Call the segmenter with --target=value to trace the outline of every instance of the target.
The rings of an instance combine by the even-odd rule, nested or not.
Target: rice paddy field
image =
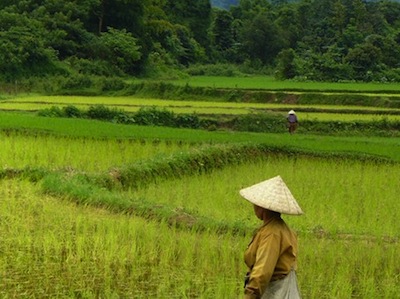
[[[31,112],[40,108],[73,104],[80,107],[103,104],[124,109],[136,109],[144,105],[186,109],[209,109],[208,113],[251,113],[255,110],[281,109],[283,105],[166,101],[154,99],[21,96],[0,101],[0,195],[0,298],[243,298],[243,279],[246,272],[243,255],[255,229],[261,224],[254,215],[252,205],[239,196],[240,189],[277,175],[282,177],[305,212],[303,216],[282,216],[299,237],[298,279],[303,298],[317,299],[350,298],[400,298],[400,228],[398,221],[400,162],[400,138],[328,136],[209,131],[116,124],[84,119],[62,119],[40,117]],[[344,121],[352,120],[336,110],[328,115],[304,112],[300,117],[328,119],[335,116]],[[361,114],[357,117],[381,117],[373,114]],[[350,107],[318,107],[326,109],[346,109]],[[257,151],[260,146],[268,150]],[[371,86],[364,90],[376,90]],[[368,107],[353,107],[362,110]]]
[[[245,103],[227,102],[167,100],[152,98],[144,98],[132,96],[128,97],[109,97],[67,96],[45,96],[31,95],[8,98],[0,101],[0,111],[15,111],[36,112],[40,110],[56,107],[60,108],[72,105],[83,111],[88,110],[90,106],[97,105],[103,105],[108,107],[126,112],[137,112],[139,109],[147,107],[156,107],[170,111],[179,114],[194,114],[206,116],[242,115],[254,113],[275,113],[280,115],[284,118],[288,110],[296,108],[299,119],[304,120],[331,121],[353,122],[356,121],[378,121],[382,120],[393,121],[400,121],[400,109],[394,108],[390,108],[331,105],[299,105],[264,103]]]
[[[99,172],[129,163],[133,163],[145,159],[154,158],[170,154],[174,152],[188,150],[195,145],[188,143],[182,143],[153,140],[122,139],[116,140],[92,138],[72,138],[65,136],[41,136],[17,134],[1,134],[0,145],[2,149],[2,154],[0,158],[0,162],[3,168],[18,168],[37,167],[49,169],[76,169],[80,171],[91,172]]]
[[[400,90],[400,86],[396,83],[376,83],[372,82],[368,83],[358,82],[339,82],[335,83],[329,82],[315,82],[281,81],[277,80],[272,76],[259,76],[237,77],[205,76],[192,76],[189,78],[178,79],[169,81],[180,86],[188,85],[198,87],[228,88],[235,89],[251,89],[274,90],[280,90],[284,91],[291,90],[304,90],[313,91],[332,92],[339,91],[362,92],[367,94],[376,92],[385,93],[383,92],[398,93]]]
[[[283,217],[298,234],[300,247],[298,278],[304,298],[395,298],[399,292],[400,273],[399,230],[397,215],[400,167],[397,162],[379,162],[372,160],[298,155],[270,154],[209,171],[196,173],[178,178],[166,178],[135,188],[108,190],[117,200],[131,202],[144,201],[150,208],[139,215],[88,204],[79,204],[70,193],[56,195],[46,192],[44,180],[32,180],[28,178],[3,175],[0,181],[0,298],[241,298],[244,272],[243,253],[252,235],[253,230],[260,225],[253,214],[251,205],[239,196],[238,189],[279,174],[283,177],[304,210],[305,216]],[[197,151],[196,134],[192,131],[192,141],[145,139],[105,137],[74,136],[74,129],[69,134],[33,134],[28,131],[20,132],[5,131],[1,137],[1,161],[3,169],[21,169],[39,167],[49,172],[60,171],[72,176],[76,173],[106,173],[115,167],[184,152],[188,153]],[[174,221],[155,212],[154,208],[177,212]],[[190,226],[201,218],[205,227]],[[99,193],[89,189],[87,195],[96,197]],[[175,222],[188,224],[176,227]],[[237,229],[219,229],[233,227]]]

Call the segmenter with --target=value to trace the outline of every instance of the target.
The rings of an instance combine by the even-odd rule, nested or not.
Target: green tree
[[[272,6],[268,0],[241,0],[238,6],[233,8],[232,9],[234,16],[243,20],[250,20],[254,17],[258,15],[263,14],[272,10]]]
[[[357,27],[357,29],[361,31],[364,35],[370,34],[374,31],[371,25],[371,22],[367,8],[367,4],[362,0],[344,0],[345,3],[347,3],[347,10],[349,17],[349,22]]]
[[[40,22],[31,19],[24,15],[0,11],[0,76],[4,79],[8,81],[46,73],[56,72],[58,68],[54,65],[58,62],[54,51],[46,46],[45,35],[45,31]]]
[[[235,41],[234,37],[233,22],[233,17],[229,11],[223,10],[217,10],[215,13],[214,19],[210,29],[211,35],[212,47],[216,50],[220,57],[226,60],[230,59],[229,51],[233,46]]]
[[[131,33],[124,29],[120,30],[109,27],[107,32],[102,33],[100,37],[100,42],[104,45],[103,49],[102,58],[107,61],[111,64],[114,64],[125,73],[133,75],[135,74],[135,63],[137,63],[141,57],[140,46],[137,45],[137,39],[133,37]]]
[[[279,27],[273,22],[268,13],[263,13],[258,15],[253,19],[244,24],[241,33],[241,40],[243,44],[243,48],[247,55],[252,60],[259,60],[265,65],[271,65],[274,61],[278,53],[283,49],[287,47],[287,41],[284,39]]]
[[[147,0],[100,0],[94,8],[93,14],[98,21],[99,32],[103,32],[108,30],[107,28],[111,27],[117,29],[126,30],[136,36],[141,38],[144,34],[144,29],[145,6],[149,4]]]
[[[294,50],[291,48],[287,49],[285,49],[280,52],[277,58],[278,61],[275,76],[279,79],[291,79],[295,77],[296,75],[296,70],[295,59],[296,55]]]
[[[400,67],[400,46],[394,39],[389,36],[384,36],[376,34],[368,36],[365,40],[365,42],[370,44],[374,46],[379,49],[380,49],[381,53],[380,60],[384,65],[390,68],[395,68]]]
[[[45,38],[46,45],[50,48],[56,50],[58,57],[62,60],[70,56],[85,57],[91,54],[87,52],[86,46],[94,36],[87,30],[83,21],[88,22],[89,18],[89,12],[97,0],[83,0],[78,2],[72,1],[42,0],[22,0],[20,1],[15,1],[15,4],[9,7],[9,10],[22,15],[29,14],[31,18],[39,22],[46,31]]]
[[[208,31],[210,27],[211,21],[211,6],[209,0],[167,0],[164,9],[171,23],[178,24],[187,27],[190,32],[192,33],[193,37],[203,48],[208,49],[210,42],[208,38]]]
[[[337,38],[340,39],[342,35],[347,23],[346,16],[346,8],[343,4],[341,0],[335,0],[332,7],[333,12],[332,15],[332,24],[334,29],[336,33]]]
[[[364,80],[371,81],[371,74],[379,69],[376,69],[380,63],[381,58],[382,54],[381,50],[372,44],[367,42],[368,43],[357,45],[355,48],[351,49],[345,58],[345,60],[353,69],[355,73],[355,79],[360,80]]]
[[[283,37],[288,43],[289,47],[294,48],[296,47],[296,44],[302,35],[301,31],[302,31],[300,22],[299,21],[299,16],[295,5],[286,4],[282,6],[277,9],[277,16],[274,22],[281,29],[279,29]]]
[[[377,9],[381,12],[384,18],[389,25],[395,27],[395,28],[399,28],[400,24],[400,3],[387,0],[382,0],[377,4],[379,4]]]

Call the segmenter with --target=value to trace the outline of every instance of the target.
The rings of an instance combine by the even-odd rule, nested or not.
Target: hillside
[[[381,1],[377,2],[353,0],[328,1],[288,0],[204,0],[200,1],[186,0],[75,1],[59,2],[51,0],[15,0],[11,1],[0,1],[0,82],[8,85],[0,85],[0,91],[8,92],[12,89],[26,89],[33,85],[38,89],[51,91],[60,87],[64,90],[101,86],[104,91],[119,89],[124,83],[122,78],[136,78],[147,77],[167,79],[187,76],[206,75],[234,76],[248,74],[274,75],[279,79],[301,81],[347,82],[400,82],[400,43],[400,2]],[[232,9],[212,9],[211,3],[214,7],[229,7]]]
[[[230,6],[234,6],[239,4],[240,0],[212,0],[210,1],[212,6],[215,7],[226,9],[229,9]],[[288,0],[286,2],[297,2],[300,0]],[[381,0],[379,0],[369,0],[369,2],[377,2]],[[400,2],[400,0],[393,0],[390,2]],[[286,1],[281,1],[284,2]]]

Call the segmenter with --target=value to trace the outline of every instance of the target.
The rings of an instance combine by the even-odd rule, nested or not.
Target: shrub
[[[76,75],[74,76],[70,75],[72,76],[66,78],[61,87],[64,89],[80,89],[87,88],[91,87],[93,83],[90,77],[82,75]]]
[[[227,123],[233,130],[239,131],[262,132],[283,132],[286,128],[286,118],[280,115],[268,114],[250,114],[236,117],[231,121]]]
[[[121,112],[116,109],[111,109],[103,105],[92,105],[94,106],[90,106],[87,112],[87,117],[93,119],[105,120],[109,120],[110,121],[115,119]]]
[[[211,119],[201,119],[200,122],[200,128],[205,129],[211,131],[215,131],[222,126],[224,125],[219,122],[219,121]]]
[[[62,109],[61,109],[57,106],[53,106],[50,108],[44,109],[39,111],[38,114],[39,116],[52,117],[63,117],[64,115],[64,113]]]
[[[82,112],[76,107],[72,105],[68,105],[68,106],[62,108],[62,109],[64,116],[71,118],[78,118],[82,116]]]
[[[134,114],[133,118],[134,118],[136,124],[143,125],[168,126],[173,127],[174,127],[176,122],[175,119],[175,115],[172,111],[168,111],[165,109],[158,109],[155,107],[144,107],[146,108],[141,108],[138,112]]]
[[[232,77],[241,75],[241,73],[235,65],[229,64],[210,64],[208,65],[197,65],[191,66],[187,69],[187,73],[192,76],[197,76],[201,75],[208,76],[223,76]]]
[[[122,90],[127,86],[123,79],[116,77],[112,77],[110,78],[101,78],[99,83],[101,87],[100,86],[101,91],[105,92],[110,91],[118,91]]]
[[[80,74],[88,75],[93,76],[116,76],[114,75],[122,76],[124,73],[112,64],[106,61],[102,60],[92,60],[74,57],[67,58],[66,61],[70,67],[72,69]]]
[[[133,116],[129,114],[123,112],[120,112],[114,117],[114,121],[117,123],[124,124],[134,124],[135,122],[135,120]]]
[[[199,117],[195,114],[185,114],[181,115],[177,115],[176,118],[175,123],[177,127],[186,128],[191,128],[195,129],[200,127],[200,121]]]

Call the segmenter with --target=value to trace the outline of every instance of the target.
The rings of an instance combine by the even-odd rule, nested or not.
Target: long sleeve
[[[248,268],[248,279],[245,286],[244,295],[244,299],[252,299],[261,298],[267,287],[270,282],[284,278],[296,264],[297,258],[297,236],[285,223],[281,218],[273,218],[258,229],[247,248],[244,254],[244,260]]]
[[[275,269],[278,260],[280,255],[280,237],[275,234],[271,234],[266,236],[262,236],[254,246],[257,246],[255,254],[255,262],[251,270],[249,280],[245,288],[245,299],[256,298],[260,298],[263,292],[267,286],[270,281]]]

